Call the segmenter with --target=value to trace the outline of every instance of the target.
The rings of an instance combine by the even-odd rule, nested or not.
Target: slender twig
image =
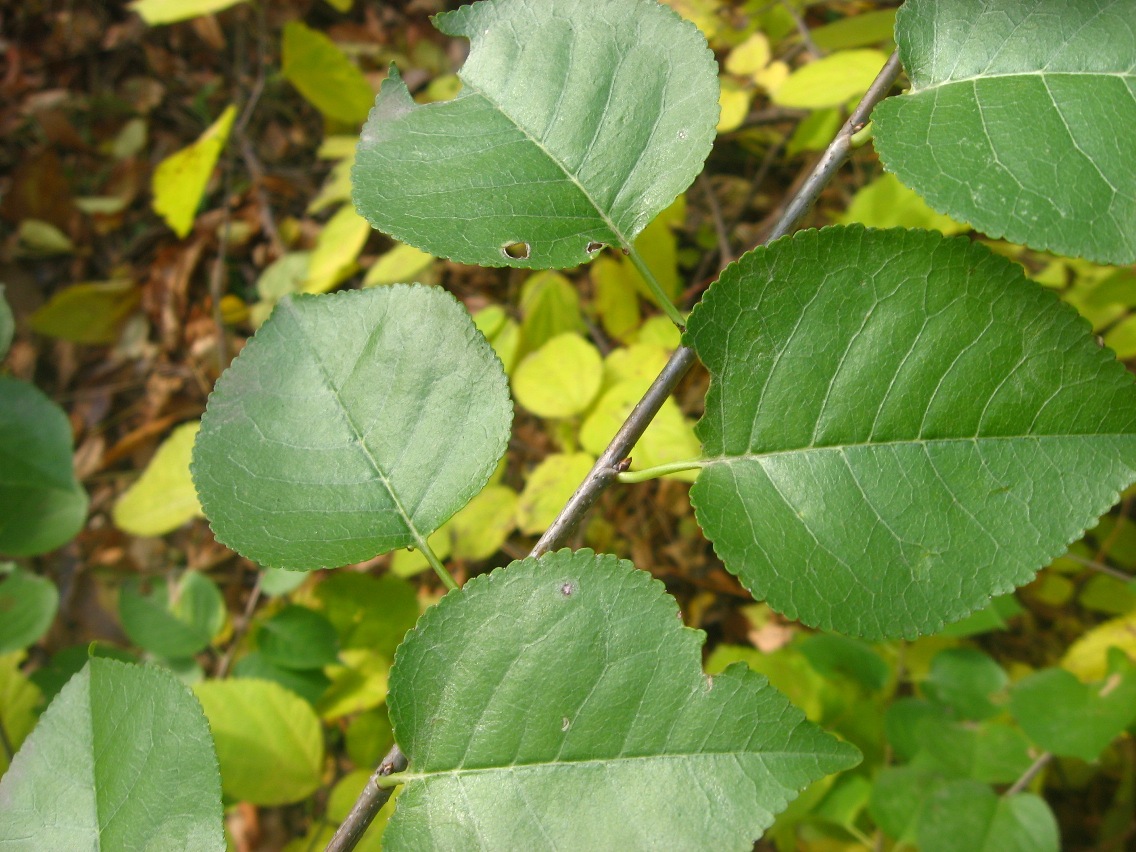
[[[241,618],[234,626],[233,633],[225,653],[218,664],[214,677],[218,679],[224,679],[227,675],[232,663],[238,645],[251,624],[252,617],[261,596],[261,584],[263,577],[263,572],[258,572],[257,578],[248,598]]]
[[[781,5],[790,15],[793,19],[800,35],[806,51],[814,58],[819,58],[825,55],[824,51],[816,44],[806,23],[801,15],[792,3],[781,0]]]
[[[1033,762],[1013,784],[1003,794],[1003,798],[1009,798],[1023,791],[1029,784],[1048,764],[1053,759],[1054,755],[1048,752],[1044,752]]]
[[[680,346],[633,410],[582,483],[531,551],[529,556],[536,557],[561,545],[604,490],[614,482],[622,469],[621,464],[666,400],[697,358],[692,348]],[[774,239],[787,233],[814,201],[827,181],[835,174],[850,149],[852,135],[864,126],[874,105],[885,96],[901,70],[898,57],[893,54],[847,122],[843,126],[793,200],[786,208],[769,239]],[[396,744],[382,761],[327,848],[327,852],[350,852],[393,791],[378,786],[377,779],[405,769],[408,761]]]
[[[1065,556],[1072,561],[1098,572],[1117,579],[1127,582],[1136,580],[1136,576],[1124,572],[1095,560],[1087,559],[1070,553]]]
[[[723,266],[727,265],[733,261],[732,249],[730,245],[729,234],[713,187],[705,172],[699,175],[697,181],[706,197],[718,243],[719,262]]]

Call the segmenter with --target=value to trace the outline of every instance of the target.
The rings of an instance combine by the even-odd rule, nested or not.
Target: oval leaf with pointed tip
[[[476,577],[425,614],[397,652],[388,703],[397,741],[410,759],[405,782],[383,843],[388,849],[529,848],[614,849],[677,848],[747,849],[798,791],[813,780],[856,764],[858,752],[815,727],[763,678],[738,664],[711,679],[701,671],[702,632],[683,627],[676,604],[659,582],[614,556],[564,550]]]
[[[691,316],[687,337],[712,375],[705,413],[698,428],[706,461],[691,495],[701,525],[726,565],[758,599],[810,625],[871,637],[926,634],[983,606],[990,597],[1027,582],[1096,519],[1136,477],[1136,389],[1131,375],[1091,338],[1088,325],[1051,293],[1025,280],[1018,266],[967,240],[924,231],[874,231],[851,226],[806,231],[750,253],[726,270]]]
[[[435,287],[396,285],[388,288],[286,298],[215,386],[195,445],[192,472],[204,510],[219,540],[262,565],[306,570],[361,561],[380,553],[421,543],[484,487],[507,445],[512,411],[505,375],[495,354],[455,298]]]
[[[982,0],[909,0],[897,14],[896,35],[903,64],[911,80],[910,93],[883,101],[873,112],[875,144],[886,167],[940,211],[994,236],[1040,248],[1112,263],[1136,262],[1136,170],[1132,169],[1132,139],[1136,137],[1136,27],[1136,4],[1131,0]]]
[[[21,748],[0,783],[0,837],[21,843],[10,848],[47,849],[183,849],[224,850],[220,780],[217,761],[203,711],[188,689],[167,671],[94,657],[59,693]]]
[[[561,0],[485,0],[433,18],[442,33],[470,38],[470,54],[459,74],[464,88],[453,101],[417,106],[394,68],[385,82],[362,132],[352,176],[356,207],[376,228],[434,255],[477,265],[564,269],[589,261],[601,244],[630,247],[636,235],[696,177],[713,142],[718,115],[718,85],[714,57],[696,28],[653,0]]]

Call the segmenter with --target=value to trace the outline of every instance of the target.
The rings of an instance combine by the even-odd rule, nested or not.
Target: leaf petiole
[[[376,786],[385,789],[393,788],[401,784],[405,783],[407,774],[406,772],[396,772],[388,775],[375,777],[373,780]]]
[[[639,470],[622,472],[617,475],[617,481],[629,484],[647,481],[667,475],[694,469],[700,469],[710,463],[705,459],[693,459],[669,463]]]
[[[415,545],[419,548],[423,555],[427,560],[431,567],[448,590],[455,590],[459,588],[457,583],[430,546],[425,537],[420,535],[415,535],[416,540]]]
[[[655,300],[675,325],[681,330],[685,330],[686,321],[679,310],[663,290],[658,281],[633,244],[623,245],[623,250],[642,277]]]

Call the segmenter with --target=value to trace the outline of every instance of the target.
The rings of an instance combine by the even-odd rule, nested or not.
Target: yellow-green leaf
[[[541,417],[552,418],[566,418],[584,412],[595,398],[600,387],[602,376],[602,360],[596,348],[577,334],[569,332],[554,337],[520,363],[512,379],[514,396],[522,406]]]
[[[110,344],[116,342],[122,324],[139,303],[139,292],[131,281],[126,280],[72,285],[58,292],[32,315],[30,323],[33,330],[44,335],[83,344]]]
[[[500,549],[516,525],[517,493],[509,487],[500,485],[489,485],[453,517],[449,524],[453,540],[453,554],[455,558],[471,560],[487,559]]]
[[[115,503],[112,513],[115,525],[126,532],[139,536],[160,536],[177,528],[190,519],[203,516],[191,478],[189,468],[193,444],[201,423],[196,421],[181,425],[162,443],[140,477]]]
[[[738,128],[748,115],[752,90],[746,88],[733,80],[727,78],[721,80],[719,97],[720,115],[716,128],[718,133],[730,132]]]
[[[770,43],[765,33],[756,32],[731,50],[725,61],[725,68],[729,73],[744,77],[751,77],[769,64],[771,57]]]
[[[282,52],[283,74],[300,92],[311,103],[326,116],[348,124],[360,124],[365,121],[375,98],[375,93],[360,70],[339,48],[330,38],[298,21],[291,21],[284,26]]]
[[[48,222],[37,219],[25,219],[20,222],[18,229],[18,236],[21,248],[25,252],[31,255],[40,256],[59,254],[67,254],[74,251],[74,246],[71,240],[56,226]]]
[[[403,244],[399,244],[378,258],[368,271],[363,282],[363,287],[404,283],[422,282],[421,277],[431,266],[435,260],[433,256],[415,247]]]
[[[867,226],[877,228],[904,227],[937,230],[947,235],[952,235],[969,231],[969,226],[933,210],[916,193],[904,186],[894,174],[885,174],[857,191],[845,214],[836,219],[841,224],[861,223]]]
[[[633,335],[641,321],[637,290],[637,283],[629,267],[610,257],[600,256],[589,268],[594,290],[594,306],[606,333],[615,339],[626,340]]]
[[[128,8],[140,15],[145,22],[151,26],[171,23],[218,12],[246,1],[244,0],[135,0]]]
[[[197,141],[164,159],[155,170],[152,178],[153,208],[179,237],[185,237],[192,227],[196,211],[218,158],[226,143],[236,114],[236,107],[231,104]]]
[[[317,707],[320,717],[327,722],[347,715],[375,708],[386,701],[387,685],[390,660],[382,655],[367,649],[345,649],[338,654],[343,664],[327,666],[325,672],[333,681],[321,698]]]
[[[1087,632],[1070,647],[1061,662],[1061,666],[1075,675],[1082,681],[1088,683],[1104,679],[1108,673],[1108,665],[1107,661],[1109,649],[1115,647],[1125,652],[1132,660],[1136,662],[1136,611],[1121,617],[1104,622]]]
[[[340,208],[321,230],[315,247],[311,254],[303,291],[310,293],[321,293],[329,291],[353,274],[357,267],[356,261],[371,232],[370,225],[357,213],[352,205],[348,204]]]
[[[21,673],[19,666],[26,654],[23,650],[0,656],[0,720],[12,749],[18,749],[37,722],[37,710],[43,699],[41,691]],[[10,757],[0,748],[0,775],[7,771]]]
[[[582,482],[594,463],[594,457],[586,453],[548,455],[529,475],[517,505],[517,523],[522,533],[535,534],[543,532],[551,523],[576,488]]]
[[[803,66],[792,73],[772,96],[773,101],[782,106],[794,108],[815,109],[840,106],[849,100],[866,92],[888,58],[885,53],[871,49],[857,49],[838,52]]]

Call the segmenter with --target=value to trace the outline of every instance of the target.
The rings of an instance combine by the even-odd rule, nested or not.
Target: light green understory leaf
[[[161,444],[139,478],[115,503],[112,514],[116,526],[132,535],[141,536],[160,536],[172,531],[193,518],[201,516],[201,511],[189,471],[192,447],[201,423],[196,421],[178,426]]]
[[[58,609],[59,593],[54,583],[21,568],[0,563],[0,612],[0,655],[23,649],[39,640],[49,628]],[[6,568],[12,569],[4,578]]]
[[[752,252],[727,269],[692,314],[686,338],[712,373],[705,414],[698,427],[707,462],[690,494],[700,523],[726,565],[758,599],[810,625],[865,636],[913,636],[933,631],[985,605],[989,598],[1026,582],[1082,534],[1136,477],[1136,392],[1131,375],[1090,337],[1088,325],[1052,293],[1025,280],[1018,266],[967,240],[921,231],[874,231],[854,226],[803,232]]]
[[[262,680],[230,679],[222,681],[207,681],[196,684],[194,690],[204,709],[216,746],[223,792],[231,799],[263,805],[281,805],[307,798],[319,785],[323,771],[324,743],[319,721],[310,705],[300,697],[276,683]]]
[[[1060,847],[1059,831],[1055,817],[1046,802],[1035,794],[1023,793],[1008,797],[1000,797],[987,785],[971,781],[961,780],[943,784],[926,798],[916,831],[920,852],[956,852],[964,849],[968,852],[1056,852]]]
[[[1132,141],[1136,136],[1136,26],[1136,4],[1131,0],[993,0],[979,4],[966,0],[909,0],[897,14],[896,33],[903,64],[912,83],[909,94],[884,100],[874,111],[875,143],[885,166],[928,200],[931,206],[988,234],[1042,249],[1113,263],[1136,262],[1136,172],[1132,168]]]
[[[446,35],[470,38],[470,54],[459,74],[464,88],[453,101],[416,106],[394,68],[383,86],[362,133],[353,174],[355,204],[376,228],[440,257],[489,266],[569,268],[590,260],[602,245],[625,246],[695,178],[713,142],[719,107],[715,60],[697,29],[654,1],[628,3],[621,0],[568,0],[552,3],[523,0],[489,0],[435,16],[434,23]]]
[[[30,326],[38,333],[82,344],[113,344],[117,339],[123,323],[139,303],[140,291],[133,281],[127,280],[82,283],[70,286],[55,293],[47,304],[39,308],[30,318]]]
[[[388,704],[397,740],[410,761],[398,803],[383,840],[387,849],[529,848],[592,849],[698,848],[747,850],[799,790],[821,776],[855,765],[858,752],[815,727],[762,677],[737,664],[711,679],[701,671],[702,632],[683,627],[676,604],[659,582],[614,556],[566,550],[536,560],[528,559],[474,579],[427,612],[397,652]]]
[[[290,21],[284,26],[282,41],[282,73],[300,92],[303,96],[326,116],[356,127],[365,120],[374,99],[374,92],[361,71],[330,38],[298,21]]]
[[[86,516],[88,501],[86,492],[76,480],[72,464],[72,443],[70,422],[62,410],[33,385],[0,375],[0,552],[17,556],[32,555],[55,549],[68,541],[82,529]]]
[[[12,850],[85,849],[182,849],[225,850],[217,760],[202,710],[187,688],[166,671],[95,658],[62,689],[16,756],[0,787],[0,845]]]
[[[135,577],[128,579],[119,592],[119,613],[124,631],[134,644],[158,656],[167,659],[187,658],[204,649],[224,625],[226,615],[225,602],[218,587],[201,571],[186,571],[171,589],[164,578],[150,580],[147,588]]]
[[[399,286],[285,299],[216,384],[194,450],[193,474],[202,505],[220,542],[267,566],[308,570],[357,562],[385,552],[421,543],[484,487],[505,449],[510,430],[512,409],[501,363],[455,298],[437,287]]]

